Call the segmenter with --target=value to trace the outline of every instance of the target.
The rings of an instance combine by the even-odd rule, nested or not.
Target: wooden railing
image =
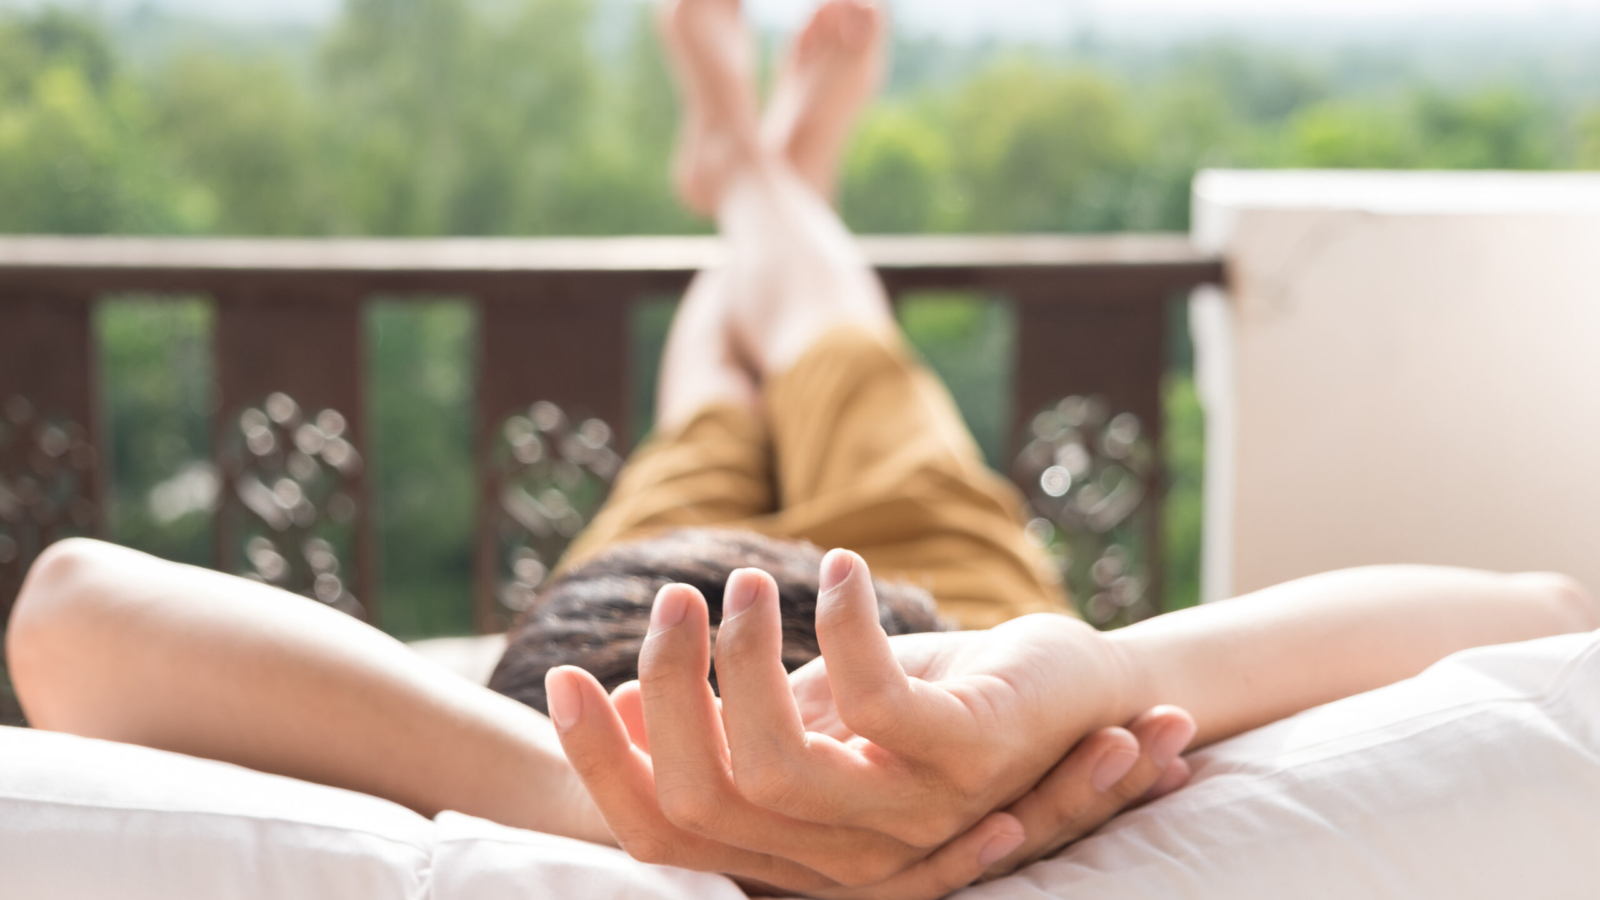
[[[364,411],[362,306],[374,294],[470,296],[480,316],[476,405],[479,502],[474,618],[481,630],[501,628],[596,502],[629,446],[628,308],[641,297],[679,292],[697,269],[717,262],[723,247],[711,238],[500,240],[225,240],[0,237],[0,623],[32,558],[49,542],[69,533],[106,535],[109,482],[91,320],[93,304],[111,294],[134,292],[206,296],[215,304],[215,367],[220,404],[211,424],[212,451],[222,485],[214,535],[216,565],[304,592],[382,623],[369,480],[363,462],[371,437]],[[924,289],[973,290],[1013,300],[1019,328],[1013,399],[1018,458],[1013,474],[1036,503],[1036,530],[1100,533],[1097,554],[1117,542],[1108,535],[1129,522],[1143,534],[1141,596],[1160,596],[1161,380],[1165,365],[1165,301],[1176,293],[1223,277],[1220,261],[1197,253],[1183,236],[868,237],[861,241],[893,296]],[[1112,607],[1133,602],[1110,587],[1127,562],[1124,554],[1096,571]]]

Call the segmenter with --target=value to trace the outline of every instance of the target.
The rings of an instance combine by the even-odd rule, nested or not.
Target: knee
[[[1572,632],[1590,631],[1600,628],[1600,605],[1578,581],[1564,574],[1545,572],[1531,572],[1514,576],[1531,595],[1538,602],[1552,614],[1563,631]]]

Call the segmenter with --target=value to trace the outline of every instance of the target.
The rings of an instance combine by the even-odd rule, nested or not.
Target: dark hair
[[[572,665],[587,669],[609,691],[637,677],[637,664],[655,594],[666,584],[683,583],[697,588],[707,600],[713,637],[720,622],[725,581],[733,570],[746,567],[764,570],[777,581],[783,629],[783,663],[790,672],[819,655],[815,618],[822,550],[807,542],[771,538],[745,530],[686,528],[652,538],[613,545],[590,560],[550,580],[509,631],[507,648],[489,682],[490,688],[547,713],[544,677],[553,666]],[[874,579],[881,625],[889,635],[944,630],[928,593],[908,583]]]

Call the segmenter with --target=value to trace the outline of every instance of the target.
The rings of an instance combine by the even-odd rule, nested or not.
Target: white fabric
[[[133,746],[23,729],[0,728],[0,900],[503,900],[537,898],[658,898],[662,900],[743,900],[744,895],[725,877],[636,863],[619,850],[500,826],[461,814],[445,813],[431,821],[388,801],[214,762]]]
[[[1450,657],[1415,679],[1317,708],[1194,754],[1195,776],[1189,788],[1123,816],[1056,859],[1044,861],[1008,879],[955,895],[962,900],[1045,897],[1078,900],[1151,900],[1173,898],[1453,898],[1593,898],[1600,895],[1600,631],[1469,651]]]
[[[480,685],[487,685],[507,646],[508,636],[504,633],[477,636],[436,638],[410,642],[407,646],[415,652],[427,659]]]
[[[1302,714],[1195,754],[1195,782],[1178,793],[1120,818],[1057,858],[957,895],[962,900],[1035,897],[1080,900],[1163,898],[1592,898],[1600,887],[1600,632],[1477,650],[1451,657],[1416,679]],[[735,899],[743,896],[726,878],[634,863],[619,852],[446,813],[431,822],[386,801],[158,751],[20,729],[0,729],[0,899],[327,900],[398,898],[457,900],[592,897]]]

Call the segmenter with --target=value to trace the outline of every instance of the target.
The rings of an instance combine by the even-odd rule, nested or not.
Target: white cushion
[[[1449,658],[1415,679],[1314,709],[1194,754],[1195,776],[1190,787],[1115,820],[1059,857],[1036,864],[1011,878],[960,893],[961,899],[1039,897],[1095,900],[1190,897],[1241,898],[1592,898],[1600,895],[1600,632],[1467,651]]]
[[[477,636],[434,638],[411,642],[407,645],[414,651],[425,658],[480,685],[487,685],[507,646],[508,636],[504,633]]]
[[[619,850],[505,827],[459,814],[445,813],[431,821],[389,801],[214,762],[133,746],[24,729],[0,728],[0,898],[7,900],[375,900],[488,900],[537,898],[620,897],[743,900],[744,895],[725,877],[636,863]]]
[[[1600,875],[1600,640],[1600,632],[1471,651],[1446,660],[1416,679],[1313,710],[1197,753],[1193,785],[1121,818],[1057,858],[956,895],[961,899],[1043,897],[1097,900],[1156,898],[1554,898],[1595,896]],[[720,877],[636,863],[617,851],[500,826],[450,812],[430,821],[387,801],[149,749],[19,729],[0,729],[0,898],[118,898],[122,900],[311,900],[355,898],[486,900],[538,897],[741,898],[733,883]]]

